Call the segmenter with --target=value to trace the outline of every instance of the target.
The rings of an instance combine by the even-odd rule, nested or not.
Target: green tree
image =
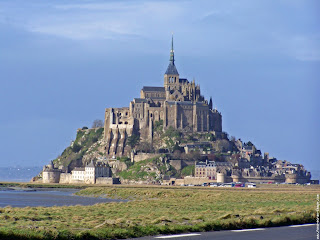
[[[80,147],[82,146],[76,143],[74,143],[72,147],[72,151],[76,153],[80,151],[82,147]]]
[[[154,131],[160,133],[162,132],[163,128],[163,120],[158,120],[160,121],[155,121],[153,127],[154,127]]]
[[[137,145],[136,150],[141,152],[148,153],[154,152],[154,150],[152,144],[148,142],[143,141],[141,142]]]
[[[138,145],[140,141],[140,136],[135,134],[131,134],[133,135],[129,136],[126,143],[132,148],[130,149],[134,149],[136,145]]]

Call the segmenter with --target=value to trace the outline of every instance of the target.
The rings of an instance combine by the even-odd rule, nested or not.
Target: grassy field
[[[203,187],[153,187],[129,186],[91,187],[80,190],[79,195],[102,196],[112,198],[131,199],[127,202],[98,204],[91,206],[43,207],[12,208],[10,207],[0,208],[0,239],[111,239],[135,237],[149,235],[198,231],[263,227],[315,222],[316,214],[316,195],[320,190],[319,186],[270,186],[266,185],[256,189],[227,189]]]

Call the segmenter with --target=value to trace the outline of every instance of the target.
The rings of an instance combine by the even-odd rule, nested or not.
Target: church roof
[[[165,74],[170,75],[179,75],[179,74],[173,62],[174,61],[170,61],[170,62],[166,71]]]
[[[180,83],[184,83],[188,82],[188,80],[184,78],[180,78],[179,81]]]
[[[174,104],[181,105],[193,105],[194,103],[190,101],[167,101],[167,104],[170,105],[176,105]]]
[[[156,87],[148,86],[144,86],[142,90],[144,91],[148,91],[149,93],[149,91],[158,92],[165,92],[165,88],[163,87]]]
[[[147,102],[147,100],[146,99],[138,98],[134,98],[134,102],[137,103]]]

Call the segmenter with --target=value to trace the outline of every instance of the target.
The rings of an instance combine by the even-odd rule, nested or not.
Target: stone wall
[[[304,184],[310,182],[310,177],[304,176],[300,176],[296,174],[286,174],[285,181],[286,183],[290,183],[295,184],[295,183]]]
[[[189,185],[200,185],[204,183],[214,182],[216,181],[210,180],[206,177],[185,177],[184,180],[184,184]]]
[[[60,179],[59,183],[63,184],[67,184],[72,183],[72,174],[70,173],[61,173],[60,175]]]
[[[109,177],[99,177],[97,178],[96,179],[96,184],[111,185],[113,184],[113,178]]]
[[[202,185],[204,183],[217,182],[214,180],[210,180],[206,177],[185,177],[184,179],[180,179],[172,178],[169,180],[165,180],[163,181],[163,185],[174,185],[178,186],[185,185]]]
[[[160,155],[161,154],[147,153],[139,153],[136,155],[134,155],[134,162],[138,162],[148,159],[156,157],[159,157]]]
[[[120,184],[120,182],[119,178],[105,177],[100,177],[96,178],[96,184],[107,185]]]
[[[43,171],[42,175],[43,183],[59,183],[60,177],[60,173],[62,172],[58,171],[52,170],[50,171]]]
[[[285,178],[283,176],[269,177],[246,177],[232,176],[231,181],[234,182],[251,182],[256,183],[265,182],[269,182],[276,183],[276,182],[280,183],[285,182]]]
[[[171,160],[169,161],[170,165],[172,165],[177,171],[178,169],[178,171],[187,166],[194,165],[195,163],[195,161],[191,160]]]

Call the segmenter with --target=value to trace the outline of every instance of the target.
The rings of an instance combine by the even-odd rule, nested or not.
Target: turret
[[[212,97],[210,97],[209,105],[209,109],[212,110],[212,105],[213,105],[212,101]]]

